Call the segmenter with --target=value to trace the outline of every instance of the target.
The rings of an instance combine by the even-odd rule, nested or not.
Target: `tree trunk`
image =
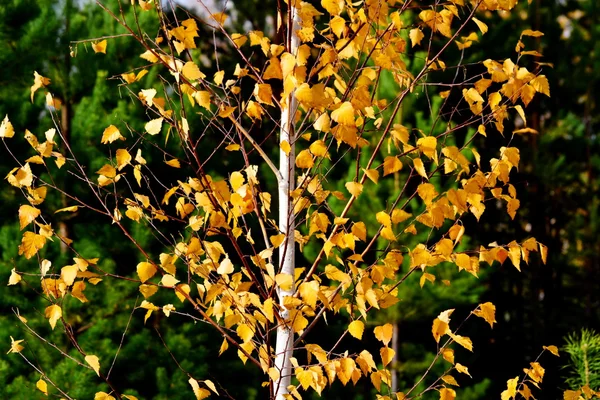
[[[280,144],[285,141],[290,144],[291,148],[288,155],[280,148],[280,163],[279,167],[281,178],[278,184],[279,230],[286,235],[284,242],[279,246],[279,273],[290,275],[294,279],[295,259],[295,214],[291,203],[290,192],[295,188],[295,151],[294,116],[297,109],[297,104],[293,91],[282,104]],[[284,300],[286,296],[292,296],[295,290],[293,286],[290,290],[284,290],[278,286],[277,290],[282,320],[286,321],[286,325],[280,325],[277,330],[275,367],[280,373],[279,379],[275,380],[273,388],[274,396],[277,400],[283,400],[285,394],[289,393],[288,388],[290,384],[292,371],[291,360],[293,353],[293,340],[294,336],[288,311],[284,306]],[[288,51],[295,56],[300,42],[295,32],[300,28],[298,12],[295,7],[289,5],[288,18]]]

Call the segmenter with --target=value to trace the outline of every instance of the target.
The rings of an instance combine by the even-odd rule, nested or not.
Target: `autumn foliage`
[[[211,325],[222,337],[219,353],[234,351],[247,367],[261,369],[273,398],[300,399],[307,390],[325,394],[328,386],[370,380],[380,399],[410,399],[438,390],[440,399],[455,399],[456,374],[469,375],[468,367],[455,358],[454,347],[476,350],[470,338],[460,334],[461,322],[450,321],[454,309],[445,310],[432,323],[434,363],[445,363],[446,371],[423,390],[391,387],[391,367],[395,358],[392,323],[372,324],[378,310],[401,306],[397,288],[412,274],[420,275],[420,285],[451,285],[451,280],[437,278],[439,268],[452,268],[477,277],[479,270],[495,263],[522,269],[536,251],[545,263],[548,249],[534,238],[465,249],[465,218],[478,220],[497,205],[513,219],[521,206],[510,176],[519,168],[520,150],[510,145],[514,135],[533,135],[538,132],[527,126],[527,106],[537,95],[550,96],[548,81],[539,68],[532,72],[519,64],[524,57],[540,56],[529,40],[543,33],[525,29],[511,58],[479,61],[477,68],[463,74],[463,58],[492,27],[483,22],[495,12],[510,12],[518,0],[455,0],[448,2],[322,0],[319,4],[297,1],[279,13],[278,36],[257,31],[231,32],[227,12],[208,13],[205,19],[176,19],[157,2],[139,0],[120,4],[120,10],[100,5],[139,46],[139,67],[116,76],[115,90],[128,95],[147,115],[146,121],[129,121],[126,114],[97,128],[97,141],[107,155],[104,165],[93,169],[70,146],[58,125],[42,134],[12,125],[8,115],[0,127],[1,138],[23,137],[32,146],[28,156],[14,155],[15,166],[5,180],[21,190],[27,202],[17,210],[22,236],[19,254],[29,261],[12,270],[9,286],[26,282],[50,302],[44,313],[52,329],[62,326],[81,356],[81,368],[91,368],[112,390],[96,398],[135,398],[112,385],[105,372],[109,361],[97,358],[93,348],[80,348],[64,314],[69,301],[88,302],[87,294],[120,279],[138,285],[143,299],[133,317],[147,319],[154,313],[190,315]],[[140,262],[121,274],[105,271],[101,260],[78,253],[77,241],[58,232],[52,222],[57,213],[74,213],[73,223],[91,213],[102,215],[106,224],[137,247]],[[536,359],[522,375],[510,380],[501,399],[532,398],[531,389],[541,383],[545,372]],[[426,106],[432,123],[428,131],[402,124],[401,113],[406,100],[437,97],[440,107]],[[50,110],[57,114],[62,102],[53,93],[51,80],[34,71],[31,99],[43,94]],[[332,348],[321,343],[315,327],[324,321],[341,320],[348,327]],[[213,381],[185,372],[197,400],[219,393]],[[61,243],[73,252],[73,265],[57,265],[44,257],[46,248]],[[482,158],[475,145],[493,135],[503,142],[492,159]],[[473,306],[472,314],[494,328],[496,306],[488,302]],[[156,32],[139,32],[130,15],[156,13]],[[83,198],[62,187],[56,176],[66,170],[89,194]],[[146,248],[133,233],[136,223],[154,233],[162,250]],[[111,57],[111,36],[88,41],[97,57]],[[198,47],[202,41],[215,41],[215,61],[207,66]],[[50,208],[43,203],[52,190],[66,198],[66,207]],[[47,395],[49,383],[62,396],[69,396],[42,374],[37,387]],[[219,47],[226,43],[235,63],[219,64]],[[371,210],[369,196],[387,196],[385,209]],[[366,336],[377,338],[378,348],[356,350]],[[381,95],[383,85],[393,85],[396,92],[390,99]],[[11,343],[10,352],[21,353],[24,344],[19,338]],[[505,131],[506,120],[521,120],[519,129]],[[168,293],[169,302],[155,301],[157,293]],[[19,318],[26,325],[28,310],[20,310]],[[214,31],[214,37],[201,36],[201,28]],[[558,356],[556,346],[544,348]]]

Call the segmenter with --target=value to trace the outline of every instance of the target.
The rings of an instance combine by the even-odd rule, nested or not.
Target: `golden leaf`
[[[415,28],[410,30],[409,35],[411,41],[412,47],[416,47],[415,46],[420,44],[420,43],[424,37],[423,33],[420,29],[416,28]]]
[[[294,285],[294,280],[292,275],[280,273],[275,276],[275,280],[277,284],[277,286],[282,289],[280,290],[288,291],[292,289]]]
[[[309,150],[314,156],[319,157],[324,157],[328,156],[327,147],[325,143],[321,140],[317,140],[309,146]]]
[[[493,324],[496,322],[495,317],[495,313],[496,309],[492,302],[485,302],[487,303],[480,304],[477,310],[472,313],[483,319],[490,324],[493,329]]]
[[[395,172],[399,171],[402,167],[402,163],[398,157],[394,156],[387,156],[384,160],[383,166],[384,172],[383,176],[386,176]]]
[[[437,154],[436,150],[437,146],[437,141],[436,137],[432,136],[426,136],[428,137],[419,138],[417,141],[417,146],[419,150],[423,152],[428,158],[432,159],[437,162]]]
[[[475,22],[482,33],[483,34],[487,33],[488,29],[488,26],[477,18],[473,18],[474,23]]]
[[[157,271],[157,268],[152,264],[148,262],[139,262],[136,268],[138,276],[141,282],[144,283],[155,275]]]
[[[36,388],[46,395],[47,397],[48,395],[47,383],[44,380],[40,378],[36,383]]]
[[[117,400],[113,396],[105,392],[97,392],[94,397],[94,400]]]
[[[163,119],[161,116],[160,118],[154,119],[150,121],[145,124],[145,130],[151,135],[155,135],[159,133],[160,133],[162,127]]]
[[[440,389],[439,394],[440,392],[440,400],[454,400],[456,397],[456,392],[452,389],[444,387],[445,388]]]
[[[376,327],[374,330],[375,337],[380,341],[381,341],[386,347],[391,340],[393,335],[393,328],[392,324],[387,323],[387,324],[380,326]]]
[[[472,342],[470,338],[458,335],[456,335],[448,330],[448,334],[454,341],[470,351],[473,351],[473,347]]]
[[[12,138],[14,135],[14,129],[12,124],[9,120],[7,114],[0,125],[0,138]]]
[[[170,159],[172,160],[165,161],[165,165],[166,164],[174,168],[180,168],[180,163],[178,159]]]
[[[107,40],[101,40],[103,41],[93,42],[92,42],[91,46],[94,52],[97,53],[101,53],[106,54]]]
[[[548,351],[552,353],[554,355],[558,357],[559,357],[559,352],[557,347],[553,345],[549,346],[543,346],[543,349]]]
[[[85,358],[86,363],[91,366],[98,376],[100,376],[100,366],[99,359],[97,356],[93,355],[86,355]]]
[[[363,185],[361,183],[355,182],[347,182],[345,185],[346,189],[349,191],[352,196],[357,197],[361,194],[363,189]]]
[[[19,207],[18,215],[19,213],[20,228],[21,230],[36,219],[41,213],[40,209],[27,205],[23,205]]]
[[[388,365],[393,359],[395,355],[395,351],[389,347],[385,346],[380,349],[380,353],[382,361],[384,367]]]
[[[30,89],[31,95],[31,102],[33,102],[33,98],[34,94],[39,88],[44,87],[50,84],[51,80],[38,74],[37,71],[34,71],[34,83],[31,87]]]
[[[280,144],[280,145],[281,150],[286,154],[284,155],[289,156],[291,148],[291,147],[288,141],[287,140],[283,140]]]
[[[421,159],[420,158],[417,158],[413,159],[413,164],[415,169],[419,175],[428,180],[429,180],[429,178],[425,170],[424,165]]]
[[[363,322],[359,320],[355,320],[349,324],[348,330],[351,335],[356,338],[360,340],[362,340],[362,338],[364,330],[364,324]]]
[[[182,73],[185,78],[190,81],[192,81],[205,78],[205,74],[202,73],[197,65],[192,61],[187,61],[184,65],[182,69]]]
[[[344,102],[335,110],[331,114],[331,119],[332,119],[342,125],[355,125],[354,112],[354,108],[350,102]]]
[[[45,312],[45,317],[49,319],[49,322],[53,330],[55,327],[56,323],[62,316],[62,311],[61,307],[55,304],[50,306],[46,307]]]
[[[507,383],[507,389],[502,392],[501,395],[501,400],[505,400],[514,399],[517,393],[517,386],[519,381],[519,377],[518,376],[516,377],[508,380]]]
[[[102,136],[101,143],[104,144],[111,143],[117,140],[125,140],[125,139],[120,133],[117,127],[113,125],[111,125],[105,129]]]
[[[215,84],[217,85],[221,85],[224,78],[224,71],[219,71],[215,73],[213,79]]]
[[[19,247],[19,255],[24,255],[28,259],[34,256],[40,249],[44,247],[47,239],[45,236],[37,234],[29,231],[24,233],[21,243]]]
[[[545,34],[540,31],[528,29],[527,29],[523,31],[522,30],[521,37],[524,36],[538,37],[545,36],[543,35]]]
[[[237,326],[236,332],[241,339],[245,343],[250,341],[254,335],[254,333],[250,327],[246,324],[241,324]]]
[[[253,94],[260,103],[270,105],[274,105],[272,100],[273,94],[272,90],[271,85],[267,84],[262,84],[256,83]]]
[[[313,156],[311,154],[309,150],[303,150],[297,155],[295,163],[298,168],[307,169],[312,168],[314,164]]]
[[[11,342],[11,347],[8,351],[7,354],[14,353],[19,353],[25,348],[19,343],[21,343],[25,340],[14,340],[12,336],[10,336]]]

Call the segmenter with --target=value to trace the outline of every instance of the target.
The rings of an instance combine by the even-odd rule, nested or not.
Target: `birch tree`
[[[243,363],[263,371],[271,399],[300,399],[304,392],[324,393],[328,386],[354,384],[367,378],[380,399],[411,399],[436,390],[441,399],[455,399],[456,374],[469,375],[469,370],[453,353],[458,346],[474,352],[474,343],[458,329],[473,314],[493,326],[496,322],[493,303],[474,304],[472,313],[451,323],[452,307],[441,313],[432,323],[431,344],[437,355],[414,386],[391,389],[392,324],[369,325],[378,310],[399,306],[398,289],[410,275],[419,274],[422,285],[451,285],[451,280],[438,278],[444,269],[474,276],[488,263],[521,269],[534,251],[546,260],[547,248],[533,238],[515,238],[513,242],[464,249],[464,218],[483,219],[490,204],[497,204],[514,219],[520,204],[511,177],[519,167],[519,149],[511,146],[511,137],[538,133],[527,125],[526,108],[535,95],[551,95],[546,77],[521,65],[523,58],[542,56],[529,46],[543,33],[524,29],[513,54],[502,60],[483,59],[476,66],[464,64],[464,57],[492,27],[484,21],[497,12],[511,12],[518,0],[456,0],[448,2],[322,0],[319,4],[299,1],[283,3],[277,13],[277,37],[259,31],[231,32],[227,10],[213,10],[200,1],[206,17],[182,16],[158,2],[138,0],[112,7],[97,3],[116,23],[120,30],[77,43],[73,53],[87,47],[99,57],[115,57],[110,42],[129,39],[139,44],[139,68],[114,76],[115,91],[146,110],[147,119],[140,122],[118,114],[97,129],[98,145],[106,149],[107,163],[95,169],[72,150],[58,124],[41,135],[13,125],[7,115],[0,129],[3,140],[22,135],[33,149],[27,156],[13,154],[15,167],[6,178],[28,200],[18,211],[23,236],[19,251],[23,259],[13,271],[8,285],[29,284],[50,302],[44,313],[52,330],[60,326],[80,355],[74,362],[95,372],[110,390],[96,394],[98,399],[135,398],[113,384],[107,372],[109,361],[95,356],[93,348],[81,348],[70,326],[69,302],[88,302],[86,295],[120,279],[137,286],[144,299],[133,317],[147,320],[154,314],[203,321],[223,337],[219,352],[235,351]],[[117,233],[137,247],[140,263],[106,271],[101,260],[80,253],[76,238],[66,237],[52,228],[55,213],[77,213],[72,222],[90,213],[101,214]],[[528,397],[529,385],[541,383],[544,369],[535,361],[522,377],[510,381],[502,398]],[[406,101],[419,102],[432,121],[429,132],[402,123],[400,116]],[[220,393],[214,382],[180,366],[197,400]],[[90,194],[86,199],[65,191],[53,177],[58,169],[67,169]],[[317,325],[340,320],[347,327],[333,346],[321,343]],[[48,247],[62,244],[73,252],[73,265],[59,266],[44,257]],[[30,97],[43,95],[53,105],[52,81],[36,71]],[[39,390],[71,398],[41,367],[31,363],[40,373]],[[476,145],[494,134],[502,144],[493,159],[481,159]],[[154,13],[157,32],[143,32],[135,22],[140,13]],[[69,206],[57,210],[44,208],[44,200],[52,192],[67,197]],[[138,224],[153,233],[156,242],[148,246],[136,239]],[[392,99],[379,97],[387,76],[397,92]],[[386,208],[371,210],[369,196],[384,196]],[[14,338],[9,351],[23,355],[23,340]],[[145,86],[147,74],[160,76],[161,85]],[[432,367],[444,363],[444,374],[431,378]],[[413,246],[411,238],[425,231],[427,239]],[[504,126],[518,119],[523,127],[508,131]],[[18,318],[27,327],[27,310],[19,310]],[[221,62],[225,51],[233,54],[231,63]],[[367,336],[378,346],[366,345]]]

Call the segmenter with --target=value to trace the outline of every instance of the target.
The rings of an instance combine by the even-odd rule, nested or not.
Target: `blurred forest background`
[[[504,17],[493,14],[483,18],[493,29],[464,53],[465,61],[514,57],[514,48],[524,28],[545,32],[533,48],[544,54],[521,62],[531,71],[536,71],[537,62],[554,64],[543,69],[550,82],[551,98],[536,98],[526,109],[529,126],[539,131],[539,135],[515,136],[512,145],[521,148],[521,163],[517,177],[513,178],[522,204],[514,220],[490,207],[481,222],[465,221],[470,248],[495,241],[505,243],[533,236],[550,248],[547,266],[536,257],[520,273],[508,264],[482,267],[479,281],[464,272],[453,279],[451,287],[427,285],[421,290],[416,276],[400,288],[401,303],[378,316],[378,323],[393,322],[398,326],[398,388],[412,385],[426,369],[436,349],[430,331],[432,321],[441,310],[455,308],[464,317],[477,303],[491,301],[497,306],[494,330],[483,324],[467,324],[464,334],[472,338],[476,349],[467,364],[473,377],[459,380],[458,399],[498,398],[508,379],[518,375],[539,353],[543,345],[565,346],[567,335],[577,334],[584,328],[600,330],[600,113],[597,94],[600,90],[600,20],[598,0],[533,0],[532,5],[521,0],[515,12]],[[94,54],[89,45],[71,43],[79,40],[122,33],[116,23],[93,2],[80,0],[4,0],[0,10],[0,116],[9,115],[19,140],[12,143],[11,152],[27,152],[29,145],[21,138],[25,128],[39,134],[57,124],[68,137],[72,147],[94,169],[104,164],[104,154],[97,148],[102,130],[123,115],[142,124],[144,112],[119,91],[115,76],[135,68],[139,49],[128,37],[110,40],[107,56]],[[260,370],[242,365],[231,350],[218,358],[219,337],[208,326],[172,316],[168,321],[156,313],[144,326],[141,311],[134,313],[121,352],[112,372],[116,385],[147,399],[187,399],[193,397],[186,377],[171,359],[170,351],[187,370],[221,385],[231,397],[239,399],[265,398]],[[18,190],[3,182],[0,191],[0,342],[8,350],[11,337],[25,339],[27,357],[52,368],[48,374],[75,398],[90,399],[97,390],[106,390],[89,370],[80,368],[26,331],[15,316],[14,309],[38,310],[26,315],[32,327],[70,353],[71,349],[59,329],[52,333],[43,314],[44,302],[23,284],[6,288],[10,271],[25,261],[16,255],[20,237],[16,210],[24,200]],[[101,359],[112,360],[133,309],[141,300],[135,284],[120,282],[85,293],[95,301],[77,306],[88,319],[72,322],[81,345],[90,344]],[[64,212],[58,228],[77,239],[78,251],[89,257],[100,257],[104,270],[133,268],[140,261],[134,248],[115,233],[107,222],[91,219],[71,221]],[[31,399],[43,396],[34,388],[39,375],[16,354],[0,356],[0,399]],[[239,31],[253,29],[273,33],[276,0],[235,0],[226,2]],[[570,385],[567,353],[545,361],[547,376],[537,399],[558,399]],[[60,112],[51,115],[40,95],[31,103],[29,96],[34,70],[52,79],[52,91],[64,102]],[[427,129],[433,122],[423,117],[424,98],[402,106],[402,125]],[[366,380],[356,388],[336,386],[327,392],[327,398],[373,399],[370,384]],[[44,254],[56,264],[69,264],[72,256],[55,245]],[[16,164],[4,145],[0,151],[0,176],[4,177]],[[214,57],[212,34],[207,31],[198,42],[208,59]],[[345,326],[322,325],[319,334],[334,341]],[[81,185],[66,174],[62,178],[70,191],[83,198],[87,195]],[[150,249],[155,239],[138,224],[136,238]],[[482,157],[488,149],[496,149],[493,134],[478,144]],[[220,64],[227,65],[231,50],[219,43]],[[396,96],[391,78],[380,94],[382,98]],[[140,23],[151,36],[156,29],[143,13]],[[389,194],[379,192],[369,198],[383,207]],[[144,79],[145,88],[158,80],[152,71]],[[55,193],[48,198],[60,208],[63,198]],[[202,10],[189,1],[180,3],[196,13]],[[116,0],[106,0],[107,7],[115,9]],[[442,103],[433,96],[433,108]],[[465,67],[464,74],[475,72]],[[174,11],[184,15],[184,8]]]

